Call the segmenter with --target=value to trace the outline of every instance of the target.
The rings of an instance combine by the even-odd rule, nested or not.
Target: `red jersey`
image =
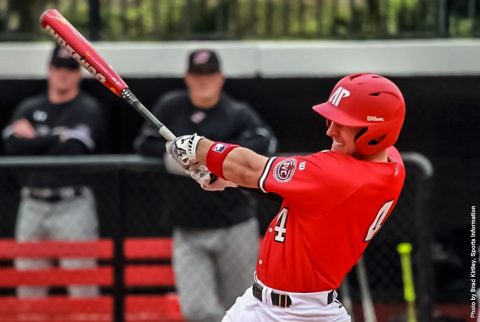
[[[405,179],[405,169],[400,155],[396,148],[392,147],[387,150],[389,162],[380,163],[359,160],[345,154],[329,151],[321,152],[306,156],[280,157],[270,158],[259,181],[259,187],[262,191],[276,193],[284,198],[280,210],[269,226],[262,244],[256,270],[257,276],[265,285],[275,289],[292,292],[316,292],[337,289],[344,277],[358,261],[372,237],[376,234],[390,214],[396,204]]]

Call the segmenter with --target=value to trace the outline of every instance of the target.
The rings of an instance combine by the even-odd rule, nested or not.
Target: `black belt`
[[[281,307],[289,307],[292,305],[292,301],[289,295],[288,294],[284,294],[273,291],[271,291],[271,300],[273,305]],[[263,287],[256,282],[254,282],[252,288],[253,296],[257,298],[258,300],[262,301],[263,296],[262,293]],[[332,289],[332,291],[328,293],[327,301],[327,305],[332,303],[334,299],[334,292]]]
[[[25,188],[22,192],[22,196],[29,197],[33,199],[40,200],[46,202],[58,202],[67,199],[82,195],[84,190],[82,187],[65,187],[61,188]]]

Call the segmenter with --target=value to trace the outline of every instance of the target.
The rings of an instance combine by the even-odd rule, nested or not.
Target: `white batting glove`
[[[201,165],[195,165],[190,168],[191,169],[186,171],[193,179],[199,183],[203,190],[210,191],[222,191],[228,187],[238,187],[237,185],[231,182],[218,177],[214,177],[209,170],[205,166]],[[214,179],[212,183],[212,178],[216,178]]]
[[[166,142],[166,150],[173,158],[175,160],[187,171],[192,165],[199,163],[196,160],[196,148],[200,140],[205,137],[201,136],[196,134],[190,135],[186,135],[178,137],[174,140]]]

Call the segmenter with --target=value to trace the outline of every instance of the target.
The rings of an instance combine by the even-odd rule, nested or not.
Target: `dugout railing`
[[[113,297],[112,316],[116,322],[124,321],[125,299],[128,294],[165,294],[176,290],[172,288],[145,285],[131,289],[124,286],[126,266],[131,263],[125,256],[124,243],[126,239],[171,237],[170,215],[177,202],[181,202],[181,191],[176,187],[174,178],[165,171],[162,160],[131,155],[100,155],[72,157],[0,157],[0,224],[0,239],[13,239],[22,182],[29,173],[52,173],[56,175],[68,176],[92,188],[95,194],[100,227],[100,238],[113,240],[113,284],[102,288],[101,293]],[[413,246],[413,263],[419,321],[431,321],[434,298],[433,267],[431,254],[432,234],[429,215],[433,169],[428,159],[417,153],[403,153],[407,174],[404,191],[395,210],[380,232],[372,241],[364,256],[364,261],[369,283],[369,290],[378,313],[381,308],[392,304],[403,305],[402,273],[396,247],[399,242],[410,242]],[[251,191],[256,201],[261,230],[258,237],[263,234],[270,221],[275,215],[280,203],[278,198]],[[351,272],[348,279],[351,296],[354,303],[360,303],[361,296],[356,275]],[[0,289],[0,296],[14,296],[14,287]],[[65,287],[53,287],[49,293],[53,295],[66,293]],[[0,259],[0,267],[13,267],[11,259]],[[202,207],[202,201],[198,202],[194,207]],[[141,265],[143,260],[136,260]]]

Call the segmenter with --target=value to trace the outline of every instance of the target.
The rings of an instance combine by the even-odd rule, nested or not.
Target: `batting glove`
[[[193,165],[197,164],[196,157],[196,148],[200,140],[205,137],[201,136],[196,134],[190,135],[186,135],[178,137],[174,140],[166,142],[166,150],[173,158],[178,163],[186,170],[187,170]]]
[[[228,187],[238,187],[237,185],[231,182],[218,177],[214,177],[209,170],[205,166],[196,164],[186,171],[193,179],[199,183],[203,190],[210,191],[222,191]],[[213,181],[212,178],[216,178]]]

